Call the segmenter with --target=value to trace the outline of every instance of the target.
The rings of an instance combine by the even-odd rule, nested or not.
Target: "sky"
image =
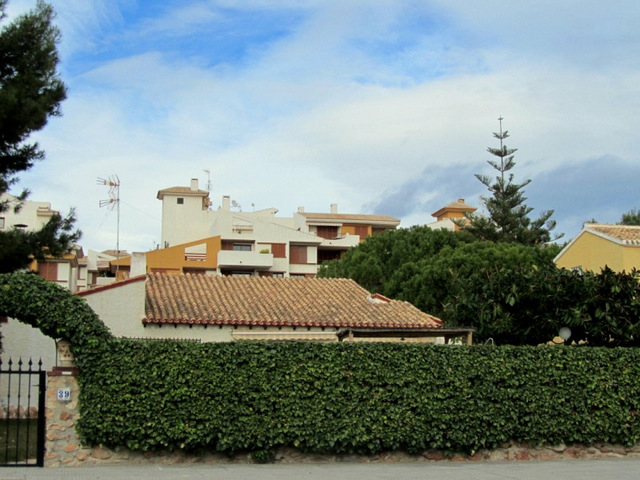
[[[84,250],[151,250],[161,241],[161,203],[156,197],[158,189],[189,185],[191,177],[210,190],[214,209],[227,194],[246,211],[275,207],[284,218],[303,206],[307,212],[327,212],[334,202],[341,213],[387,214],[401,219],[401,227],[430,223],[436,210],[461,197],[482,212],[481,197],[490,194],[473,174],[494,175],[487,147],[497,147],[498,117],[509,134],[506,146],[516,148],[514,182],[532,181],[524,189],[532,219],[551,209],[563,242],[572,239],[587,220],[616,224],[624,213],[640,206],[638,187],[640,171],[640,3],[627,0],[539,0],[535,1],[471,0],[51,0],[61,34],[59,72],[69,91],[60,116],[51,119],[45,128],[31,137],[45,150],[47,158],[22,175],[16,189],[29,188],[32,200],[46,201],[63,214],[75,207]],[[110,193],[96,179],[117,176],[120,182],[120,215],[116,208],[98,206]],[[34,6],[36,0],[9,0],[7,21]]]

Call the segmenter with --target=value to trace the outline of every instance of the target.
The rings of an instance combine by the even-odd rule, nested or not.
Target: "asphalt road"
[[[403,480],[422,479],[445,480],[531,480],[535,479],[600,480],[606,479],[623,480],[640,479],[640,459],[615,459],[611,460],[574,460],[531,462],[424,463],[388,464],[314,464],[260,465],[197,465],[165,466],[152,465],[140,466],[117,466],[43,469],[37,468],[0,468],[0,480],[78,480],[121,480],[125,479],[146,480],[163,480],[167,479],[190,480],[212,479],[221,480],[325,480]]]

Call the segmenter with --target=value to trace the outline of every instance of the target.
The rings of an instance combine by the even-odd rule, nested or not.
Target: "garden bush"
[[[231,453],[242,451],[267,452],[282,445],[320,453],[370,453],[399,449],[415,453],[430,449],[468,453],[514,441],[535,445],[603,442],[632,445],[640,439],[640,351],[624,348],[451,346],[414,344],[277,342],[201,344],[176,341],[140,341],[111,339],[82,360],[79,430],[85,442],[144,451],[162,449],[206,450]]]

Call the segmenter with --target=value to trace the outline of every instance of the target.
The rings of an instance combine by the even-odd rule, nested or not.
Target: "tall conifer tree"
[[[526,245],[543,244],[551,241],[551,232],[555,227],[555,221],[551,220],[553,210],[546,211],[536,220],[530,220],[529,215],[533,209],[525,204],[526,198],[523,190],[532,180],[527,180],[522,183],[514,183],[514,176],[511,172],[515,165],[514,154],[518,150],[506,147],[505,141],[509,136],[507,131],[502,129],[502,116],[499,120],[500,130],[492,134],[499,142],[499,148],[487,148],[488,152],[496,158],[487,161],[499,173],[494,179],[486,175],[476,174],[476,178],[487,187],[491,195],[482,199],[486,211],[486,215],[475,213],[467,215],[466,220],[460,223],[461,228],[480,240],[521,243]]]

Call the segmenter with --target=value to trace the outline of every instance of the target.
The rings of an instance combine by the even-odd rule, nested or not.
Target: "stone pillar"
[[[79,437],[75,430],[75,424],[79,416],[78,401],[79,389],[77,379],[78,372],[77,367],[54,367],[48,374],[46,402],[46,430],[45,453],[45,467],[52,467],[75,464],[85,458],[76,458],[79,454],[82,456],[87,455],[81,452]]]
[[[57,344],[59,361],[62,366],[55,366],[48,374],[46,403],[45,467],[52,467],[76,464],[84,459],[87,453],[82,451],[78,435],[75,430],[75,424],[79,416],[78,400],[79,390],[77,379],[79,372],[75,365],[69,342],[65,340],[59,340]]]

